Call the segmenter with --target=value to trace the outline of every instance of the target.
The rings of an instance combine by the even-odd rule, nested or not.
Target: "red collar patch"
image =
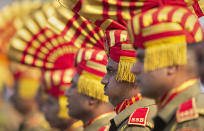
[[[140,109],[136,109],[130,116],[128,120],[128,125],[133,125],[144,126],[145,127],[147,122],[147,118],[149,113],[149,108],[138,108]]]

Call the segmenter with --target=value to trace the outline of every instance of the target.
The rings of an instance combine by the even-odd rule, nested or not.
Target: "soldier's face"
[[[101,83],[105,85],[104,91],[105,95],[107,95],[109,99],[109,101],[112,105],[116,107],[118,105],[126,99],[129,99],[126,97],[130,97],[128,95],[131,88],[133,88],[134,84],[132,84],[125,82],[120,82],[116,80],[116,77],[118,69],[118,63],[114,61],[110,58],[109,57],[108,63],[106,67],[107,67],[107,73],[102,80]]]
[[[135,74],[136,76],[136,78],[135,82],[140,88],[140,92],[143,96],[156,99],[166,92],[166,88],[164,88],[167,83],[167,79],[166,70],[165,68],[161,69],[160,69],[153,71],[144,72],[144,63],[145,51],[141,49],[138,49],[137,52],[137,61],[133,66],[131,70],[131,72]]]
[[[77,86],[78,80],[80,76],[80,75],[76,73],[74,77],[73,78],[71,83],[72,83],[71,87],[67,90],[66,95],[68,98],[68,103],[67,107],[69,108],[69,112],[68,113],[71,117],[82,120],[85,117],[89,114],[90,108],[90,107],[89,103],[90,99],[89,97],[77,92]]]
[[[202,83],[204,84],[204,42],[200,44],[201,45],[196,46],[196,54],[197,58],[198,70],[199,75]]]
[[[67,128],[68,128],[69,125],[68,124],[69,120],[64,118],[59,118],[58,115],[60,108],[59,104],[58,99],[55,98],[50,95],[48,95],[47,99],[46,99],[44,104],[43,105],[42,110],[46,118],[46,119],[49,123],[52,128],[57,128],[63,130]]]

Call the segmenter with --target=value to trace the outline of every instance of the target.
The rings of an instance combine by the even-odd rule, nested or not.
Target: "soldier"
[[[109,101],[114,105],[117,116],[111,120],[111,126],[110,130],[151,130],[154,126],[152,119],[156,113],[156,107],[154,101],[147,98],[143,98],[143,97],[139,92],[139,87],[135,83],[135,75],[130,72],[131,67],[136,60],[136,51],[129,45],[127,35],[127,31],[120,29],[114,30],[106,31],[106,38],[107,40],[105,44],[105,48],[108,56],[109,56],[107,67],[107,73],[103,78],[102,82],[105,86],[105,94],[109,97]],[[143,119],[142,123],[139,118]],[[143,113],[143,115],[138,116],[138,115]]]
[[[82,130],[82,124],[77,122],[73,119],[67,115],[66,103],[66,99],[64,95],[65,90],[69,87],[72,77],[75,71],[74,66],[74,58],[75,54],[78,50],[78,48],[74,46],[72,42],[66,42],[62,36],[58,35],[49,29],[48,29],[46,25],[46,21],[49,15],[53,15],[57,7],[51,3],[45,3],[42,7],[34,12],[25,21],[23,27],[19,29],[14,38],[12,39],[8,55],[10,60],[27,65],[37,67],[41,69],[43,73],[42,77],[44,82],[41,84],[43,88],[46,92],[47,96],[42,108],[41,109],[44,113],[51,126],[58,129],[63,130]],[[41,99],[39,103],[42,103]]]
[[[43,89],[45,90],[44,95],[46,95],[45,101],[43,105],[42,106],[42,110],[45,115],[46,118],[50,124],[51,127],[54,128],[66,131],[79,131],[83,130],[82,126],[83,126],[81,121],[74,120],[74,119],[70,117],[67,113],[68,112],[68,108],[66,107],[67,103],[67,100],[65,96],[64,97],[65,92],[70,86],[72,78],[75,73],[75,68],[67,68],[69,69],[59,70],[53,70],[43,71],[42,82]]]
[[[204,62],[203,58],[204,60],[204,54],[203,50],[204,48],[204,44],[201,43],[203,42],[199,43],[200,44],[196,46],[196,53],[198,65],[198,72],[200,76],[201,85],[201,89],[203,93],[204,91],[204,84],[203,86],[204,80],[204,71],[203,66]],[[195,1],[195,4],[193,4],[194,11],[198,17],[199,19],[199,21],[204,31],[204,2],[202,1]]]
[[[108,130],[109,126],[109,120],[113,118],[115,116],[115,112],[112,110],[112,106],[108,102],[108,97],[104,95],[104,90],[103,86],[100,82],[102,78],[105,74],[106,73],[105,66],[107,63],[107,57],[104,51],[99,49],[89,49],[83,48],[78,51],[75,61],[76,61],[77,72],[73,78],[72,80],[72,84],[70,88],[67,92],[66,94],[68,98],[68,101],[69,115],[75,118],[82,120],[84,124],[84,130],[87,131],[104,131]]]
[[[104,11],[90,4],[97,4],[90,2],[84,2],[87,4],[81,5],[87,7],[94,8],[94,10],[101,10],[96,12],[85,12],[89,14],[84,15],[84,16],[103,29],[106,33],[107,45],[106,43],[105,48],[109,57],[108,66],[107,65],[108,70],[107,74],[102,83],[106,85],[111,88],[106,90],[106,95],[110,96],[109,97],[109,101],[116,107],[116,112],[119,114],[112,121],[111,130],[118,130],[123,129],[128,130],[140,128],[140,129],[149,130],[153,127],[153,123],[151,119],[154,115],[156,111],[155,106],[151,106],[150,112],[147,118],[143,116],[145,120],[148,119],[148,124],[144,123],[144,124],[137,123],[136,121],[126,124],[128,120],[126,119],[135,119],[130,116],[134,111],[137,113],[148,113],[147,108],[143,110],[135,110],[138,108],[142,108],[154,104],[154,101],[150,100],[146,98],[142,100],[142,96],[139,93],[138,87],[134,85],[134,81],[135,77],[131,72],[130,74],[130,69],[135,60],[135,55],[136,53],[133,48],[129,47],[127,38],[126,23],[122,18],[117,21],[113,19],[116,17],[116,15],[110,15],[111,19],[105,18],[100,20],[101,16],[103,18],[103,14],[99,14]],[[56,21],[62,21],[61,23],[65,23],[60,19],[67,19],[62,17],[67,15],[69,11],[62,11],[63,9],[58,9],[62,16],[57,20],[52,18],[50,22],[54,25],[56,25],[57,30],[62,32],[62,34],[66,36],[65,38],[69,37],[69,31],[66,30],[66,26],[64,29],[57,27]],[[117,13],[121,16],[120,12],[111,6],[118,6],[107,2],[106,4],[110,4],[112,11]],[[72,5],[72,1],[64,1],[69,9]],[[126,19],[130,17],[130,14],[127,13],[127,15],[123,15]],[[84,10],[79,12],[83,15]],[[128,10],[130,9],[125,6],[123,7]],[[75,16],[69,18],[79,18]],[[69,25],[71,22],[65,22]],[[137,7],[142,8],[143,6]],[[123,3],[128,3],[127,1]],[[127,102],[130,101],[130,104]],[[79,4],[73,3],[77,5]],[[96,13],[101,12],[98,14]],[[130,106],[130,108],[127,107]],[[81,6],[76,6],[79,7]],[[65,12],[63,13],[60,12]]]
[[[14,93],[11,97],[12,102],[14,106],[23,116],[24,117],[23,120],[20,125],[19,130],[21,131],[36,130],[45,131],[49,129],[49,125],[45,119],[43,114],[38,110],[38,105],[36,99],[35,99],[40,82],[40,78],[41,74],[39,69],[34,68],[30,68],[22,65],[12,63],[12,71],[15,77]]]
[[[3,131],[18,131],[19,126],[22,121],[22,117],[20,113],[18,113],[8,101],[4,100],[3,96],[4,94],[4,87],[9,88],[7,87],[12,87],[12,85],[13,83],[11,78],[13,78],[11,72],[9,70],[9,65],[8,60],[7,60],[5,55],[4,54],[0,54],[0,70],[1,74],[0,75],[1,79],[0,86],[0,130]]]
[[[154,119],[155,125],[154,131],[167,131],[200,130],[198,131],[204,130],[203,121],[204,123],[203,110],[203,100],[204,96],[201,93],[196,70],[196,61],[194,51],[191,43],[203,40],[203,32],[196,16],[190,11],[186,7],[165,5],[158,8],[154,8],[142,13],[138,14],[132,18],[128,25],[129,34],[131,42],[137,49],[137,60],[131,71],[137,75],[136,81],[140,86],[140,92],[145,96],[155,99],[158,107],[158,111],[157,115]]]

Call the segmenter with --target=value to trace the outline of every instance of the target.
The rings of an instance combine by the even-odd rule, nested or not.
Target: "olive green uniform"
[[[2,100],[0,100],[0,131],[18,131],[18,129],[22,120],[22,116],[8,103],[7,103]]]
[[[115,118],[115,112],[111,112],[113,113],[108,113],[108,114],[101,117],[96,118],[96,120],[95,120],[89,125],[84,128],[84,131],[108,131],[108,130],[110,126],[110,121],[114,116]]]
[[[153,100],[146,98],[141,99],[143,100],[138,101],[132,105],[128,107],[124,110],[118,114],[117,115],[114,119],[111,120],[111,124],[110,131],[150,131],[154,126],[152,118],[156,115],[157,109],[157,108]],[[136,125],[130,125],[128,124],[128,120],[130,116],[136,109],[140,108],[144,108],[147,107],[149,108],[149,112],[147,118],[147,124],[144,126],[139,125],[135,124]]]
[[[197,83],[192,86],[188,88],[179,94],[162,109],[160,110],[154,120],[155,124],[155,128],[154,131],[199,131],[204,131],[204,94],[201,94],[200,86],[199,83]],[[196,110],[195,108],[191,110],[192,109],[188,110],[183,116],[183,113],[177,111],[180,109],[181,105],[187,101],[192,100],[190,99],[195,99],[195,104]],[[185,107],[189,107],[188,104],[184,104]],[[178,120],[178,116],[182,116],[182,118]],[[196,113],[192,115],[192,111],[196,111],[194,112]],[[195,114],[198,114],[197,117]]]
[[[51,129],[48,122],[45,119],[44,115],[42,113],[38,112],[33,112],[31,113],[26,116],[25,117],[19,128],[19,131],[50,131]]]

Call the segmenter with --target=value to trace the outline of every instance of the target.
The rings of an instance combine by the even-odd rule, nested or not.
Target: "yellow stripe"
[[[110,37],[110,47],[113,47],[115,44],[115,32],[114,31],[110,31],[109,33]]]
[[[109,27],[112,22],[111,20],[107,20],[102,24],[101,24],[100,28],[104,30],[105,30]]]
[[[160,33],[164,33],[170,31],[176,31],[183,30],[183,29],[179,24],[175,23],[160,23],[162,24],[157,24],[150,27],[144,28],[142,31],[142,35],[143,37],[152,35]],[[169,28],[166,28],[167,27]]]
[[[124,50],[135,51],[135,49],[134,49],[132,44],[122,44],[122,45],[121,49]]]
[[[172,17],[172,21],[175,22],[176,22],[180,23],[182,20],[182,18],[187,11],[187,10],[183,8],[179,8],[179,9],[175,11]]]
[[[120,35],[120,42],[124,42],[127,41],[127,34],[128,36],[127,31],[122,31]]]
[[[105,51],[102,51],[98,52],[96,56],[96,60],[101,61],[103,60],[106,55]]]
[[[168,15],[169,13],[172,9],[172,7],[170,6],[166,6],[168,7],[164,7],[159,13],[158,16],[158,20],[159,22],[164,21],[166,21],[168,19]]]
[[[133,30],[136,35],[138,35],[140,32],[140,22],[139,21],[140,15],[135,15],[137,16],[133,17],[133,24],[132,22],[133,26]]]
[[[92,61],[87,61],[86,66],[90,68],[94,69],[100,72],[106,73],[106,66]]]
[[[144,27],[146,27],[152,24],[153,20],[152,19],[152,15],[156,10],[157,12],[157,8],[153,9],[152,9],[147,12],[143,17],[143,23]]]
[[[195,35],[195,39],[198,43],[198,41],[202,41],[203,37],[203,32],[201,28],[199,28],[196,33]]]
[[[194,26],[198,21],[197,17],[193,15],[189,16],[188,17],[185,24],[185,28],[189,30],[191,33],[193,31],[194,27]]]
[[[82,61],[82,57],[83,49],[80,49],[77,55],[77,63],[80,63]]]
[[[90,60],[94,51],[94,50],[89,49],[89,50],[85,52],[85,60]]]
[[[185,42],[186,44],[186,39],[184,35],[179,35],[181,36],[173,36],[169,37],[161,38],[154,40],[145,42],[144,44],[146,48],[156,46],[157,47],[161,45],[166,44],[166,43],[171,44],[184,43]]]

